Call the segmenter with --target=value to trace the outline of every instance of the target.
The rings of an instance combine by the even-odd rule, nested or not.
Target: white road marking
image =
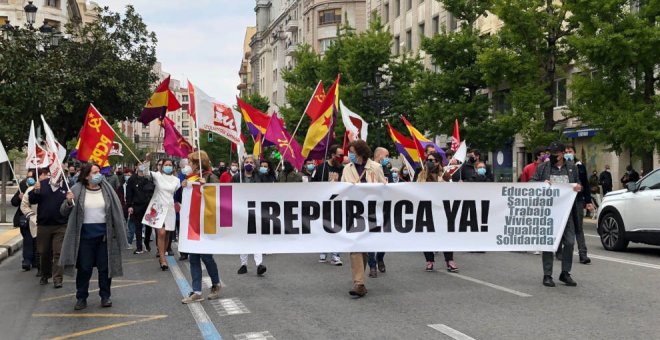
[[[446,325],[442,324],[432,324],[427,326],[430,327],[456,340],[475,340],[475,339],[465,334]]]
[[[600,237],[599,235],[589,234],[585,233],[585,236],[596,238],[600,238]]]
[[[239,340],[276,340],[274,336],[273,336],[267,331],[263,331],[265,332],[255,332],[245,333],[234,335],[234,339]]]
[[[468,281],[476,283],[489,287],[502,291],[516,295],[522,297],[532,297],[532,295],[511,289],[491,283],[467,276],[460,274],[454,273],[444,272],[445,274],[462,279]]]
[[[611,257],[599,255],[589,254],[588,257],[607,261],[619,263],[633,265],[647,268],[660,270],[660,265],[657,265],[649,263],[622,259]],[[580,256],[577,252],[573,254]]]
[[[241,314],[246,314],[250,312],[242,302],[237,298],[229,298],[225,299],[213,300],[210,302],[213,306],[220,316],[236,315]]]

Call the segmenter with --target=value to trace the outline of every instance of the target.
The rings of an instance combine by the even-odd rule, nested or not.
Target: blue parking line
[[[222,336],[208,316],[201,303],[188,304],[188,305],[202,335],[203,339],[208,340],[222,340]],[[167,256],[167,261],[171,272],[183,297],[186,297],[192,289],[173,256]]]

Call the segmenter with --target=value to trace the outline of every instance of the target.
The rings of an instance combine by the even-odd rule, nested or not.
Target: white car
[[[597,229],[603,245],[606,250],[618,251],[625,250],[630,242],[643,243],[653,245],[660,245],[660,169],[656,169],[635,183],[628,183],[628,188],[611,192],[606,195],[599,209]]]

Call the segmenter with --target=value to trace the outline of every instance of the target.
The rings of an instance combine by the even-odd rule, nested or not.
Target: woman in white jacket
[[[165,256],[165,252],[167,247],[167,231],[175,231],[176,215],[174,201],[174,192],[180,188],[180,180],[174,174],[174,164],[172,160],[164,159],[162,165],[160,172],[146,172],[145,176],[152,179],[155,186],[155,190],[144,217],[142,223],[151,227],[157,230],[157,243],[161,270],[165,271],[169,269]]]

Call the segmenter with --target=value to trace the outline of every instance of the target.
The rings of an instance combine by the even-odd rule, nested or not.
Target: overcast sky
[[[111,10],[123,13],[126,4],[132,4],[150,30],[155,32],[158,38],[157,51],[158,60],[162,63],[163,71],[171,74],[172,78],[179,79],[185,88],[185,80],[188,79],[207,93],[228,104],[233,105],[238,92],[236,88],[240,81],[238,74],[242,57],[242,49],[246,26],[255,26],[256,19],[254,11],[255,1],[251,0],[95,0],[101,6],[109,6]]]

